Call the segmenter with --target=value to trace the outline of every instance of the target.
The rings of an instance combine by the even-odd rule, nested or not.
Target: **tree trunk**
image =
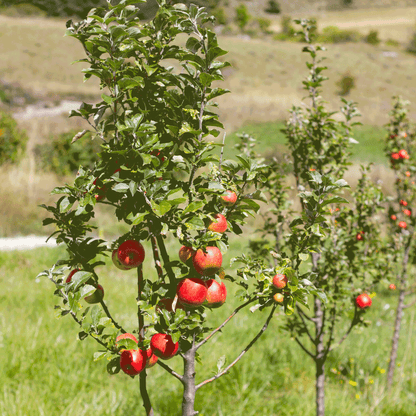
[[[398,349],[399,339],[404,306],[405,296],[405,289],[403,284],[401,284],[401,289],[400,289],[398,306],[397,306],[395,323],[393,339],[392,340],[392,347],[390,355],[390,359],[388,368],[387,383],[387,388],[390,389],[392,385],[393,381]]]
[[[184,388],[182,406],[182,416],[194,416],[198,414],[194,409],[195,397],[196,393],[195,378],[195,355],[196,351],[193,346],[190,350],[183,354],[184,362],[184,368],[183,381]]]
[[[315,312],[316,348],[316,357],[315,361],[316,367],[316,416],[324,416],[325,412],[325,360],[324,331],[323,324],[324,326],[324,316],[323,312],[322,303],[319,298],[315,298],[315,304],[314,302]]]
[[[143,407],[145,408],[146,416],[154,416],[154,414],[150,400],[149,396],[148,395],[146,384],[146,379],[147,377],[146,370],[143,370],[140,374],[139,376],[140,380],[140,389],[141,395],[143,399]]]

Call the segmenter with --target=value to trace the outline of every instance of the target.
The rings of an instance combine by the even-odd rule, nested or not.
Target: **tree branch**
[[[205,339],[200,342],[195,346],[196,350],[197,350],[205,344],[208,340],[225,326],[238,312],[246,306],[254,301],[256,299],[251,299],[246,302],[235,309],[231,315],[218,327],[211,332]]]
[[[316,345],[316,339],[313,338],[307,326],[305,319],[302,314],[303,312],[302,310],[302,313],[299,313],[299,317],[301,318],[305,331],[311,342],[315,345]],[[300,307],[298,307],[297,309],[299,312],[300,308]],[[309,319],[312,321],[312,318]]]
[[[151,241],[153,254],[155,265],[155,267],[157,271],[159,279],[163,282],[164,282],[163,270],[162,267],[159,256],[159,252],[157,244],[156,238],[153,233],[152,235],[151,233]]]
[[[200,383],[196,386],[196,390],[209,383],[217,379],[228,372],[244,355],[254,344],[266,330],[272,317],[277,305],[274,305],[265,323],[259,332],[247,346],[239,355],[234,361],[223,370],[216,375]]]
[[[408,304],[403,306],[403,309],[406,309],[413,306],[415,303],[416,305],[416,299],[414,300],[410,303]]]
[[[350,326],[346,332],[340,340],[338,341],[337,346],[337,347],[341,345],[345,340],[348,336],[352,329],[358,322],[357,317],[358,313],[358,309],[355,305],[354,316],[351,322]],[[333,346],[329,346],[329,349],[324,353],[327,354],[333,350]]]
[[[295,339],[295,340],[298,344],[303,350],[306,353],[313,359],[315,360],[316,358],[316,356],[314,355],[305,347],[304,346],[296,336]]]
[[[160,360],[158,360],[157,363],[159,365],[169,373],[180,381],[182,382],[183,380],[183,376],[177,373],[166,364]]]

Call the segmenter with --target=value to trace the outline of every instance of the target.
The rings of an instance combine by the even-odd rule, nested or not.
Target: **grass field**
[[[77,326],[69,317],[54,319],[54,306],[53,285],[45,277],[35,281],[35,276],[65,254],[62,248],[16,252],[0,252],[0,281],[3,289],[0,298],[0,415],[7,416],[138,415],[142,415],[141,400],[138,394],[138,379],[132,380],[124,374],[108,376],[104,361],[94,362],[92,356],[97,347],[93,340],[76,341]],[[395,301],[395,295],[381,286],[366,317],[373,322],[367,329],[356,330],[344,344],[331,355],[327,368],[327,415],[414,416],[416,392],[415,307],[405,311],[404,322],[394,389],[387,395],[384,391]],[[283,312],[277,312],[270,327],[256,345],[228,375],[198,391],[196,406],[202,416],[279,415],[310,416],[314,414],[314,372],[311,361],[303,355],[296,344],[279,327],[286,321]],[[215,372],[217,359],[225,354],[229,363],[257,332],[266,319],[267,311],[253,314],[249,312],[238,314],[233,322],[202,351],[203,365],[197,365],[197,380],[202,380]],[[115,316],[129,331],[135,329],[135,275],[133,271],[117,273],[113,265],[109,262],[99,273],[101,282],[106,289],[106,301]],[[180,416],[181,386],[157,365],[148,372],[149,390],[156,416]],[[229,295],[227,303],[221,308],[209,314],[210,324],[219,324],[231,311],[236,304],[228,283]],[[231,256],[243,252],[246,241],[234,240],[225,265]],[[181,359],[175,358],[168,363],[175,369],[182,371]],[[152,273],[151,258],[146,258],[144,270]],[[169,251],[175,253],[179,247],[169,245]],[[337,374],[342,368],[346,368],[345,375]]]

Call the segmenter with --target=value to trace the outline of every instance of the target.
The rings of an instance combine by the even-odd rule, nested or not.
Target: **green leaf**
[[[127,192],[130,188],[129,185],[128,185],[124,183],[118,183],[112,187],[112,190],[116,192],[123,193]]]
[[[72,207],[73,203],[70,203],[69,199],[70,198],[66,197],[60,202],[59,208],[60,206],[60,213],[66,213]]]
[[[129,188],[132,196],[134,197],[135,194],[137,190],[137,182],[133,181],[131,181],[129,185]]]
[[[332,203],[348,203],[350,202],[346,199],[342,197],[338,196],[334,196],[329,199],[325,200],[321,205],[322,207]]]
[[[68,290],[68,291],[72,291],[74,292],[82,285],[92,277],[92,273],[85,271],[78,271],[72,276],[71,281],[67,286]]]
[[[201,230],[206,228],[204,223],[203,220],[196,216],[193,217],[185,223],[185,224],[188,229],[195,230]]]
[[[112,104],[114,102],[115,98],[113,98],[104,94],[102,94],[101,97],[103,100],[104,101],[108,104]]]
[[[94,361],[97,361],[103,358],[104,358],[104,357],[107,353],[107,351],[97,351],[99,352],[94,352],[93,358],[94,356]]]
[[[309,254],[307,253],[299,253],[299,257],[301,260],[302,261],[307,261],[309,257]]]
[[[162,216],[166,213],[171,209],[171,206],[169,202],[167,201],[163,201],[159,204],[158,204],[152,200],[151,203],[153,212],[158,216]]]
[[[183,212],[184,214],[190,212],[194,212],[198,210],[204,206],[206,204],[202,201],[193,201],[195,202],[191,202],[191,204],[189,204]]]
[[[127,218],[128,220],[132,221],[132,225],[137,225],[141,223],[144,219],[147,214],[148,213],[139,213],[135,215],[131,214],[129,214]]]
[[[96,305],[92,308],[91,313],[92,324],[96,327],[97,326],[102,315],[102,311],[100,307],[101,306]]]

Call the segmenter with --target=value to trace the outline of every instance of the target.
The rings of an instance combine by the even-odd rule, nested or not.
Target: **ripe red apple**
[[[409,156],[406,150],[402,149],[398,152],[399,157],[402,159],[409,159]]]
[[[125,334],[120,334],[116,339],[116,347],[118,347],[117,342],[123,339],[129,339],[133,340],[137,345],[138,341],[134,335],[130,333],[123,333]]]
[[[145,252],[143,247],[141,243],[137,241],[133,240],[127,240],[119,246],[117,251],[118,259],[122,265],[132,268],[137,267],[144,261],[145,256]]]
[[[118,269],[123,270],[129,270],[133,267],[130,267],[123,265],[120,261],[118,257],[118,251],[116,248],[112,253],[112,260],[114,264]]]
[[[217,308],[221,306],[225,303],[227,294],[226,285],[222,282],[218,282],[214,279],[209,279],[206,283],[208,289],[206,299],[205,305],[211,308]]]
[[[171,358],[177,353],[179,346],[179,342],[173,343],[171,336],[167,334],[158,333],[153,335],[151,339],[150,346],[154,354],[158,357],[166,360]]]
[[[395,216],[394,214],[390,216],[390,219],[393,221],[397,220],[396,214]]]
[[[214,216],[215,220],[208,226],[208,230],[215,232],[222,233],[226,231],[227,229],[227,221],[225,216],[221,214],[217,214]]]
[[[276,288],[281,289],[282,289],[285,287],[286,287],[288,280],[285,274],[276,274],[273,278],[273,284]]]
[[[357,241],[361,241],[365,238],[364,237],[361,233],[357,233],[356,238]]]
[[[179,253],[179,257],[182,262],[185,263],[192,257],[195,252],[192,247],[188,247],[184,245],[180,248]]]
[[[406,216],[411,216],[411,210],[408,209],[404,209],[403,212]]]
[[[84,299],[87,303],[91,304],[100,303],[100,302],[104,297],[104,290],[102,286],[98,284],[96,290],[90,295],[85,297]]]
[[[392,284],[389,285],[389,289],[391,290],[395,290],[396,289],[396,285],[392,283]]]
[[[196,271],[200,274],[204,276],[208,276],[212,275],[216,273],[220,270],[222,263],[222,255],[220,250],[214,246],[206,247],[205,251],[199,248],[195,253],[193,257],[193,265]]]
[[[66,283],[70,283],[74,274],[79,271],[81,270],[78,269],[73,269],[69,274],[66,279]]]
[[[152,349],[150,348],[146,350],[147,359],[146,368],[150,368],[154,366],[158,360],[158,357],[154,354]]]
[[[120,358],[120,367],[126,374],[135,376],[145,369],[147,361],[147,356],[146,351],[140,349],[136,350],[122,350]]]
[[[401,200],[399,201],[400,205],[405,206],[409,205],[408,204],[407,201],[403,200]]]
[[[391,159],[394,160],[392,161],[400,159],[399,153],[392,153],[391,155]]]
[[[273,297],[274,301],[278,303],[283,303],[284,299],[284,298],[283,294],[279,293],[276,293]]]
[[[207,286],[205,282],[201,279],[197,278],[185,278],[178,284],[176,292],[178,297],[178,301],[185,307],[194,308],[200,306],[205,302],[207,295]]]
[[[236,203],[237,199],[237,195],[235,192],[228,190],[227,189],[226,193],[227,194],[220,197],[220,202],[223,206],[228,207],[232,206]]]
[[[407,227],[407,223],[405,221],[401,221],[398,223],[398,227],[404,229],[408,228]]]
[[[371,297],[367,294],[364,293],[357,296],[356,301],[356,305],[361,309],[371,306],[372,302],[372,301]]]

